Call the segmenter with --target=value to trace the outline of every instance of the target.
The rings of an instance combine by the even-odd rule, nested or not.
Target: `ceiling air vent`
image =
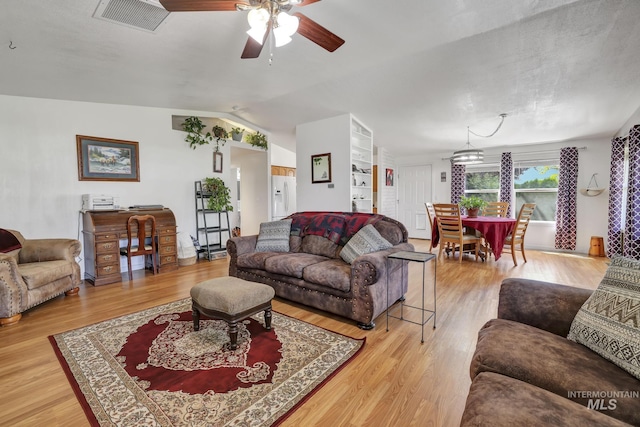
[[[170,14],[161,6],[157,0],[102,0],[99,3],[93,15],[93,17],[133,28],[140,29],[154,33]]]

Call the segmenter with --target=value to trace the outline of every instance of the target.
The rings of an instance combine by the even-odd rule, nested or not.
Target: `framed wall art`
[[[220,152],[214,152],[213,155],[213,172],[216,173],[222,173],[223,171],[223,154]]]
[[[79,181],[123,181],[140,182],[138,142],[111,139],[96,137],[76,135],[78,170]]]
[[[386,168],[386,186],[393,186],[394,184],[394,170],[390,168]]]
[[[312,183],[327,183],[332,181],[331,172],[331,153],[324,153],[324,154],[311,155],[312,177]]]

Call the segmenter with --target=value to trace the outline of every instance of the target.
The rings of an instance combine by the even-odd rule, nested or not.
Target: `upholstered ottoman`
[[[199,330],[199,322],[201,314],[213,319],[220,319],[226,321],[229,326],[230,350],[237,349],[238,322],[243,320],[256,313],[264,310],[265,328],[270,331],[272,312],[271,301],[275,294],[274,289],[267,285],[247,281],[234,277],[221,277],[202,282],[194,286],[190,291],[192,302],[194,330]]]

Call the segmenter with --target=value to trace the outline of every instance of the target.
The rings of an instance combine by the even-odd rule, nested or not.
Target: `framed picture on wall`
[[[324,154],[311,155],[312,177],[312,183],[323,183],[332,181],[331,172],[331,153],[324,153]]]
[[[79,181],[129,181],[140,182],[138,142],[77,135],[76,139],[78,168]]]
[[[386,186],[393,186],[394,184],[394,170],[389,168],[386,168]]]
[[[222,173],[223,171],[223,154],[220,152],[214,152],[213,155],[213,172],[218,173]]]

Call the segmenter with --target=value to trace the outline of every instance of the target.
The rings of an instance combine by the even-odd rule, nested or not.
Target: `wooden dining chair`
[[[503,217],[507,217],[508,213],[509,203],[507,202],[489,202],[482,210],[482,216]]]
[[[464,230],[461,219],[459,205],[455,204],[435,204],[433,205],[437,221],[439,236],[439,245],[440,247],[438,257],[442,254],[443,248],[448,247],[454,254],[457,248],[459,251],[459,261],[462,261],[463,252],[470,251],[469,246],[471,244],[475,253],[476,262],[478,258],[478,249],[482,240],[473,234],[464,234]]]
[[[433,203],[427,202],[426,201],[425,206],[425,207],[430,226],[431,231],[433,232],[435,213],[434,206],[433,208]],[[433,249],[433,241],[434,240],[430,239],[430,245],[429,252],[431,253]]]
[[[145,265],[146,263],[146,255],[151,255],[153,273],[157,274],[157,259],[156,236],[156,221],[154,215],[132,215],[127,222],[127,247],[119,249],[121,255],[127,256],[129,280],[132,280],[132,271],[131,258],[137,256],[145,256]],[[150,225],[150,242],[147,244],[147,231],[146,227],[147,221]],[[137,237],[137,243],[133,242]]]
[[[524,203],[522,206],[518,215],[517,221],[511,233],[506,238],[504,244],[505,246],[509,246],[515,267],[518,265],[515,252],[516,252],[516,246],[519,245],[525,263],[527,262],[524,244],[525,235],[532,215],[536,205],[535,203]]]

